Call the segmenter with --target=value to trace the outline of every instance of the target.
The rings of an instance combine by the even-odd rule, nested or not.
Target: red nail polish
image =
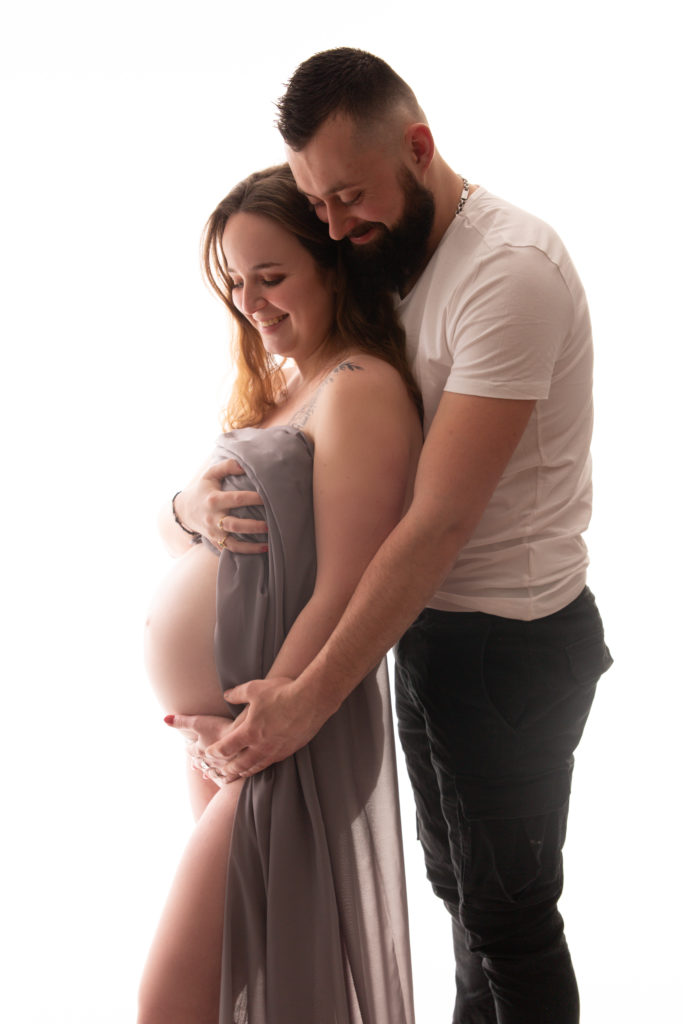
[[[165,715],[164,722],[170,726],[172,726],[174,722],[175,718],[175,715],[171,714],[170,714],[166,716]]]

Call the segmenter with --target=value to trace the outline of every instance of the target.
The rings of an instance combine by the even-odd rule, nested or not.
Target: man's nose
[[[327,218],[329,235],[334,241],[339,241],[346,237],[349,231],[354,225],[357,219],[350,216],[346,210],[342,207],[330,204],[327,209]]]

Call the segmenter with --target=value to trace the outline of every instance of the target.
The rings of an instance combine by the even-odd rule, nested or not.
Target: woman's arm
[[[396,371],[383,361],[367,356],[353,357],[354,370],[340,371],[322,391],[308,426],[315,448],[313,483],[317,568],[314,594],[296,619],[271,669],[268,676],[295,676],[307,666],[329,637],[370,560],[403,514],[421,446],[420,419]]]

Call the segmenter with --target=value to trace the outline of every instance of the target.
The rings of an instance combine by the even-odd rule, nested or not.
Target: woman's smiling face
[[[334,320],[335,297],[333,272],[319,267],[312,256],[293,235],[276,222],[259,214],[239,212],[229,218],[222,239],[222,245],[232,283],[232,300],[235,306],[259,332],[265,349],[272,354],[292,358],[301,369],[321,348],[329,336]]]

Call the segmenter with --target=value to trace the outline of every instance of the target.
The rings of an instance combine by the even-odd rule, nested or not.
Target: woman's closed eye
[[[273,278],[261,278],[259,284],[264,287],[273,287],[281,283],[285,280],[285,275],[280,275]],[[244,282],[240,280],[231,280],[231,287],[232,291],[238,290],[244,288]]]

